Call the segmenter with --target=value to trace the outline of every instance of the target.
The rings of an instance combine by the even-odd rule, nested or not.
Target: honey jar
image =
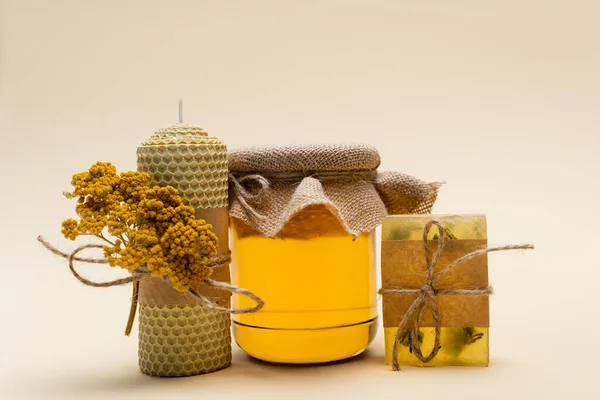
[[[327,362],[349,358],[362,353],[375,336],[378,324],[377,313],[375,229],[394,207],[394,213],[429,212],[437,191],[438,185],[425,183],[402,174],[392,176],[377,174],[380,158],[376,149],[363,145],[334,145],[282,146],[242,149],[229,153],[230,187],[230,224],[232,232],[232,283],[250,290],[263,299],[265,305],[258,313],[232,315],[235,342],[250,356],[270,362],[302,364]],[[251,300],[233,294],[233,306],[240,308],[251,306]],[[409,204],[403,210],[401,204]]]

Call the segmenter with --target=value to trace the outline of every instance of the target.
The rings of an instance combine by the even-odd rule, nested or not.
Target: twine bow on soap
[[[130,311],[125,332],[126,335],[130,335],[137,308],[139,281],[152,277],[151,272],[143,265],[138,268],[130,276],[109,281],[101,282],[92,281],[80,275],[76,270],[74,264],[75,261],[94,264],[109,264],[108,260],[104,258],[96,258],[78,257],[77,254],[84,250],[93,248],[102,249],[104,246],[96,244],[89,244],[80,246],[69,254],[63,252],[53,246],[41,236],[38,236],[38,241],[51,252],[68,260],[70,270],[74,277],[87,286],[104,288],[109,287],[133,284],[133,292]],[[222,282],[207,278],[201,282],[208,286],[235,293],[247,296],[257,304],[254,307],[248,308],[233,309],[220,306],[201,294],[193,288],[190,288],[188,293],[206,307],[212,310],[233,314],[238,314],[253,313],[259,311],[264,305],[264,301],[250,291],[225,282]],[[219,255],[212,257],[209,263],[205,265],[208,268],[217,268],[228,264],[231,260],[229,251],[227,254]],[[167,282],[169,281],[166,277],[157,277]]]
[[[400,322],[395,336],[392,355],[392,365],[394,371],[400,371],[400,366],[398,361],[399,343],[400,337],[409,319],[414,316],[412,327],[410,331],[411,339],[410,344],[412,352],[421,362],[427,363],[436,357],[441,347],[441,324],[440,313],[436,301],[437,296],[453,295],[468,296],[490,296],[493,292],[491,286],[477,289],[437,289],[436,286],[440,279],[454,267],[474,257],[492,252],[511,250],[525,250],[534,248],[532,244],[520,245],[512,245],[476,250],[457,259],[442,269],[434,276],[434,271],[444,247],[446,233],[441,223],[436,220],[430,220],[425,226],[422,239],[426,264],[425,280],[422,287],[417,289],[403,288],[390,288],[380,289],[379,293],[383,295],[388,294],[414,294],[418,296],[409,307]],[[428,355],[424,357],[418,338],[420,324],[425,311],[429,307],[432,314],[435,332],[434,347]],[[430,256],[428,235],[432,226],[436,227],[439,232],[435,251]]]

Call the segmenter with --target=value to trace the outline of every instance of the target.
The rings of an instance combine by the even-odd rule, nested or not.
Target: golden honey
[[[276,238],[267,238],[240,220],[231,218],[233,252],[232,279],[234,284],[252,291],[264,300],[265,306],[258,313],[233,315],[235,341],[251,356],[266,361],[284,363],[320,363],[348,358],[362,353],[374,337],[377,327],[375,245],[374,232],[362,234],[354,240],[330,211],[321,206],[309,206],[296,214],[289,220]],[[240,308],[253,306],[251,300],[234,294],[233,305]]]

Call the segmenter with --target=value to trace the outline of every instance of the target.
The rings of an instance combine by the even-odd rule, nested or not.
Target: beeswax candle
[[[139,364],[142,371],[148,375],[169,376],[187,376],[215,371],[230,366],[231,357],[230,314],[210,310],[191,297],[177,291],[160,279],[152,278],[140,281],[139,308],[140,327],[139,340]],[[138,148],[138,171],[150,173],[153,184],[176,187],[185,201],[196,210],[196,217],[211,224],[213,232],[217,235],[219,255],[228,252],[228,187],[227,148],[219,139],[210,136],[201,128],[181,123],[159,130]],[[203,295],[212,299],[220,306],[229,307],[231,293],[201,286],[195,289]],[[224,282],[230,282],[229,266],[214,269],[212,279]]]

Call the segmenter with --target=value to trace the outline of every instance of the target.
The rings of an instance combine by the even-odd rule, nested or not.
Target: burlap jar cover
[[[185,376],[212,372],[229,366],[231,362],[230,314],[208,309],[193,297],[177,291],[166,282],[158,278],[149,278],[140,282],[139,305],[139,365],[144,374],[161,376]],[[226,254],[228,250],[228,223],[227,150],[225,144],[213,137],[208,136],[201,128],[184,124],[177,124],[171,127],[160,130],[138,148],[138,171],[150,173],[153,184],[161,186],[173,186],[179,191],[183,199],[196,210],[196,217],[211,224],[213,232],[218,236],[218,254]],[[195,290],[221,307],[229,307],[231,293],[198,284]],[[223,282],[230,282],[229,266],[225,265],[215,269],[210,278]]]
[[[336,216],[349,234],[356,237],[377,227],[388,214],[425,214],[430,212],[441,184],[437,182],[428,183],[402,173],[394,172],[377,172],[380,162],[379,153],[374,147],[360,144],[323,144],[311,145],[256,147],[233,151],[229,154],[230,194],[229,215],[243,221],[266,237],[275,237],[295,213],[309,206],[320,205],[325,207]]]

